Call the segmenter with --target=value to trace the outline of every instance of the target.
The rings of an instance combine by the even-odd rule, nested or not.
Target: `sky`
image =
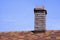
[[[34,30],[34,7],[39,6],[45,6],[46,10],[47,10],[46,21],[46,30],[60,30],[60,0],[0,0],[0,32],[6,32],[10,31],[8,32],[13,31],[29,31]]]

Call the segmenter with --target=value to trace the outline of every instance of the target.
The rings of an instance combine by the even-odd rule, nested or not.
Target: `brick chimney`
[[[35,19],[34,24],[35,22],[34,27],[34,31],[41,31],[41,32],[46,30],[46,16],[47,12],[44,6],[39,6],[41,7],[35,7],[34,9]]]

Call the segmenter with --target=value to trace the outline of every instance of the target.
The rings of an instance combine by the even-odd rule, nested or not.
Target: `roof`
[[[39,39],[44,40],[60,40],[60,30],[46,30],[46,32],[44,33],[35,33],[37,34],[30,32],[32,31],[24,32],[0,32],[0,40],[11,40],[9,39],[14,40],[41,40]]]

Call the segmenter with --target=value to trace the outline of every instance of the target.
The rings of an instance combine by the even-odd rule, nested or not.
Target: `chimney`
[[[41,32],[45,31],[46,29],[46,16],[47,12],[44,6],[39,6],[41,7],[35,7],[34,10],[35,17],[34,20],[35,18],[34,23],[35,23],[34,26],[34,31]]]

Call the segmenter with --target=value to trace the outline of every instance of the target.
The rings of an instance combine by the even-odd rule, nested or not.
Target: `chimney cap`
[[[34,8],[34,12],[46,11],[45,12],[47,15],[47,11],[44,6],[37,6]]]
[[[46,10],[44,6],[37,6],[33,9],[38,10]]]

